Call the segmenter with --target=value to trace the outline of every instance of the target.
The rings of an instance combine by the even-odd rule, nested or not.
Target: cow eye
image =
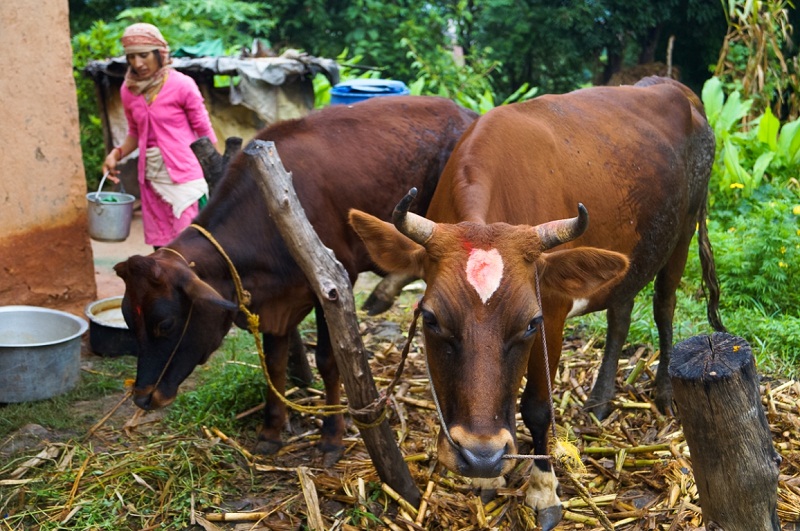
[[[429,328],[433,331],[438,332],[440,328],[437,320],[435,316],[432,312],[426,310],[422,310],[421,313],[423,322],[425,326]]]
[[[538,331],[544,318],[540,315],[530,320],[527,326],[525,333],[525,339],[531,336]]]
[[[169,335],[175,325],[175,318],[167,318],[157,324],[155,328],[154,333],[156,337],[164,337]]]

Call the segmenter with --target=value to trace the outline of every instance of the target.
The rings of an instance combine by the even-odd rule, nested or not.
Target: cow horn
[[[549,222],[536,226],[537,233],[542,242],[542,251],[547,250],[559,245],[573,240],[580,236],[587,229],[589,220],[588,211],[582,203],[578,203],[578,217],[559,220]]]
[[[436,225],[433,221],[408,211],[411,203],[417,194],[417,188],[411,188],[401,201],[397,205],[394,210],[392,216],[392,220],[398,231],[413,241],[424,246],[430,238]]]

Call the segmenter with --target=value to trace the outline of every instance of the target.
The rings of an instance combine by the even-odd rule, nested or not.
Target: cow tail
[[[728,332],[722,323],[719,307],[720,297],[720,288],[717,276],[712,247],[708,235],[708,231],[706,222],[707,208],[707,198],[700,210],[698,221],[698,241],[699,251],[702,273],[702,282],[703,290],[707,298],[707,317],[709,323],[716,332]]]

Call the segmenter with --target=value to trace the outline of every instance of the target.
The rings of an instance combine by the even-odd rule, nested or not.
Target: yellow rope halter
[[[293,402],[285,397],[283,393],[277,390],[270,377],[266,362],[261,335],[259,333],[260,323],[259,316],[251,312],[247,307],[251,300],[251,294],[244,289],[239,275],[232,261],[222,247],[206,229],[196,224],[189,225],[208,239],[226,261],[235,286],[239,303],[239,309],[246,317],[249,331],[254,338],[262,370],[269,388],[288,407],[301,413],[323,415],[321,416],[340,414],[350,411],[354,422],[360,429],[364,429],[376,427],[387,418],[391,410],[387,407],[388,399],[402,371],[403,365],[409,349],[414,329],[413,325],[396,375],[383,397],[377,399],[371,404],[362,409],[357,410],[343,405],[328,405],[306,406]],[[367,423],[360,422],[352,415],[367,415],[374,412],[380,407],[380,414],[374,421]]]

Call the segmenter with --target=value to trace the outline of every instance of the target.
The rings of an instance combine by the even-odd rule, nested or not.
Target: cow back
[[[704,205],[715,140],[697,99],[692,100],[678,82],[656,79],[639,86],[589,88],[562,95],[547,95],[525,102],[496,108],[480,118],[462,138],[446,168],[429,209],[428,217],[434,221],[453,223],[465,221],[535,225],[572,216],[578,203],[584,203],[590,214],[590,225],[583,237],[562,247],[591,246],[617,251],[630,256],[643,277],[651,277],[663,266],[667,253],[687,227],[694,227],[699,209]]]
[[[274,142],[284,167],[292,174],[293,185],[307,217],[324,244],[332,250],[354,280],[359,272],[376,269],[363,244],[347,223],[347,212],[352,208],[364,210],[384,219],[389,218],[398,197],[412,187],[418,187],[420,200],[416,207],[420,213],[425,213],[441,173],[458,139],[477,115],[444,98],[409,96],[393,96],[372,99],[352,105],[332,106],[299,119],[277,123],[261,131],[256,138]],[[312,299],[304,276],[292,258],[275,224],[271,219],[247,156],[242,152],[232,161],[215,194],[195,221],[216,236],[244,276],[253,275],[250,279],[258,287],[253,294],[254,306],[279,303],[281,316],[272,316],[282,329],[300,313],[306,312]],[[305,308],[290,312],[281,306],[290,298],[303,299]],[[183,243],[197,239],[197,233],[190,231],[178,237]]]

